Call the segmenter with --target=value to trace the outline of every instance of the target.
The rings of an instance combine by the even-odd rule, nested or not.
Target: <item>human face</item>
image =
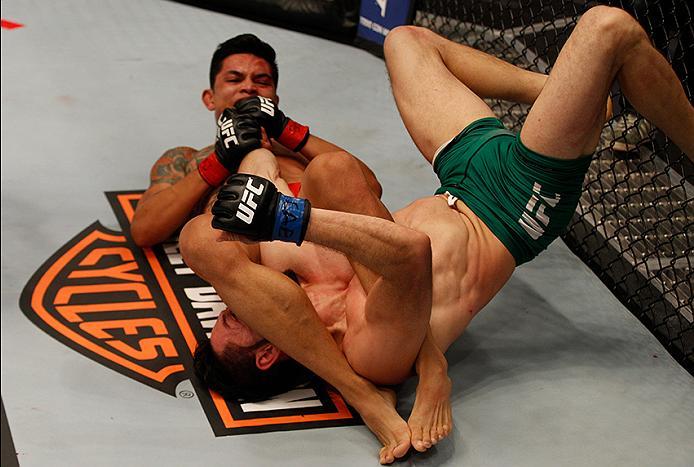
[[[250,347],[264,339],[244,323],[239,320],[230,309],[227,308],[221,312],[212,330],[210,338],[210,343],[214,352],[220,355],[230,342],[240,347]]]
[[[272,77],[270,64],[263,59],[253,54],[232,54],[223,60],[220,72],[216,75],[213,88],[203,91],[203,101],[208,109],[215,112],[215,118],[218,118],[222,111],[227,108],[232,107],[240,100],[248,97],[259,96],[270,98],[277,103],[276,87]]]

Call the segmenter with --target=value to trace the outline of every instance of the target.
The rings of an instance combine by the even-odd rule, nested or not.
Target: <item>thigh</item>
[[[412,139],[427,160],[431,162],[435,151],[443,144],[454,137],[468,125],[479,118],[495,116],[485,102],[454,76],[444,63],[439,52],[439,47],[454,48],[458,45],[450,42],[432,32],[419,28],[397,28],[389,34],[385,49],[386,63],[390,77],[393,94],[402,119]]]
[[[544,155],[559,158],[574,158],[593,153],[599,140],[601,129],[605,121],[607,97],[618,68],[615,59],[614,51],[610,49],[609,42],[604,36],[604,30],[601,26],[599,16],[604,9],[596,8],[586,13],[579,22],[562,49],[545,85],[534,104],[521,131],[521,140],[530,149]]]
[[[383,385],[398,384],[409,376],[426,334],[431,308],[431,275],[429,267],[403,269],[402,280],[396,278],[389,280],[382,277],[376,280],[367,295],[356,277],[351,281],[347,305],[347,328],[343,341],[343,351],[348,361],[355,371],[375,383]]]

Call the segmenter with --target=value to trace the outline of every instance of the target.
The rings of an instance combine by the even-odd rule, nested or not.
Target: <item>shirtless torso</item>
[[[475,314],[484,307],[509,279],[515,267],[515,261],[509,252],[469,208],[458,199],[452,208],[444,196],[433,196],[419,200],[396,212],[394,218],[396,222],[427,234],[431,240],[433,269],[433,303],[430,323],[435,342],[444,351],[458,338]],[[306,242],[300,247],[285,243],[271,242],[260,245],[260,263],[279,271],[292,270],[297,274],[301,286],[308,296],[320,318],[340,346],[350,326],[362,319],[366,295],[347,258],[340,253]]]
[[[260,243],[261,264],[279,271],[291,270],[295,273],[299,283],[311,302],[316,312],[340,347],[346,330],[346,318],[349,309],[350,316],[354,314],[356,302],[363,301],[365,296],[356,278],[355,273],[346,257],[339,253],[311,243],[305,242],[300,246],[277,242]]]
[[[452,207],[445,196],[433,196],[418,200],[393,214],[397,223],[427,234],[431,238],[433,287],[432,308],[430,324],[435,343],[443,352],[458,338],[474,316],[487,304],[509,279],[515,267],[514,259],[505,247],[467,206],[458,199]]]

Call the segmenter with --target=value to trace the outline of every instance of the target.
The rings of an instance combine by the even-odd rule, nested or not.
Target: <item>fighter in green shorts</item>
[[[410,327],[404,343],[418,352],[415,368],[419,378],[414,407],[406,425],[394,412],[394,401],[385,395],[361,412],[372,420],[370,427],[383,443],[381,462],[386,463],[407,453],[408,443],[421,452],[451,433],[452,421],[449,398],[451,386],[443,353],[508,280],[517,265],[532,259],[562,232],[575,208],[586,169],[597,144],[607,112],[608,93],[615,78],[636,110],[665,132],[690,158],[694,153],[694,110],[686,97],[679,80],[636,21],[622,10],[598,5],[583,15],[560,53],[549,76],[523,70],[474,49],[451,42],[426,29],[409,26],[394,28],[386,37],[384,51],[394,97],[404,123],[417,147],[433,166],[442,184],[436,195],[418,200],[392,215],[395,222],[428,235],[415,234],[425,264],[413,268],[413,254],[403,247],[383,260],[392,272],[428,270],[428,254],[431,247],[431,281],[419,281],[419,296],[425,296],[432,285],[429,329],[403,312],[385,319],[368,322],[373,342],[388,341],[388,330]],[[295,314],[282,287],[249,296],[230,292],[234,286],[257,288],[266,284],[267,273],[246,262],[247,276],[234,261],[220,261],[214,233],[206,221],[204,240],[182,249],[187,262],[198,249],[213,259],[199,267],[229,289],[229,301],[248,302],[241,320],[257,323],[255,332],[272,338],[271,342],[329,381],[341,382],[342,391],[351,387],[356,375],[322,328],[305,317],[296,333],[285,332]],[[331,216],[349,219],[358,214],[391,219],[377,194],[362,178],[367,175],[346,157],[320,158],[321,186],[313,195],[330,199]],[[482,98],[495,98],[533,105],[519,136],[506,131]],[[353,222],[355,231],[374,220],[380,229],[359,245],[361,251],[385,252],[389,234],[408,231],[371,218],[369,222]],[[402,286],[381,291],[384,279],[372,273],[379,269],[374,263],[362,284],[369,297],[403,298]],[[403,365],[402,345],[367,347],[367,363],[394,358]],[[311,218],[312,234],[326,226],[317,217]],[[300,295],[294,284],[283,276],[281,283]],[[346,242],[351,233],[343,232],[333,240]],[[364,262],[353,265],[358,276],[364,266]],[[304,301],[303,310],[311,312],[311,304]],[[383,401],[389,402],[389,410],[383,410]],[[361,391],[352,390],[356,401]],[[383,307],[371,307],[377,314]]]
[[[590,156],[568,160],[544,156],[526,147],[521,141],[519,136],[505,129],[502,122],[494,118],[486,117],[472,123],[434,156],[433,167],[441,182],[441,186],[435,193],[451,195],[463,201],[485,224],[512,254],[518,265],[531,260],[560,235],[571,219],[580,197],[584,176],[590,164]]]
[[[694,155],[694,110],[670,65],[652,46],[647,34],[626,11],[599,5],[587,11],[578,22],[559,55],[549,76],[521,69],[472,48],[449,41],[424,28],[409,26],[394,28],[385,39],[384,51],[394,96],[400,115],[413,141],[439,177],[441,185],[434,196],[418,200],[393,215],[395,221],[428,234],[432,250],[433,292],[429,335],[420,352],[416,367],[420,380],[415,404],[409,423],[415,448],[423,450],[450,432],[448,392],[451,382],[435,370],[448,346],[461,335],[473,317],[506,283],[516,266],[532,259],[560,235],[571,219],[581,193],[583,180],[607,116],[612,112],[608,94],[614,79],[636,110],[663,131],[691,159]],[[506,130],[485,102],[485,97],[533,105],[519,135]]]

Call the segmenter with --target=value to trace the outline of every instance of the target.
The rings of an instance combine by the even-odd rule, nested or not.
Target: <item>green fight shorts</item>
[[[562,233],[572,218],[581,194],[583,181],[592,157],[583,157],[573,160],[556,159],[539,154],[524,146],[519,136],[506,129],[499,119],[488,117],[473,122],[440,150],[434,161],[434,170],[442,184],[435,194],[443,194],[447,192],[463,201],[485,224],[506,247],[519,265],[534,258]]]

